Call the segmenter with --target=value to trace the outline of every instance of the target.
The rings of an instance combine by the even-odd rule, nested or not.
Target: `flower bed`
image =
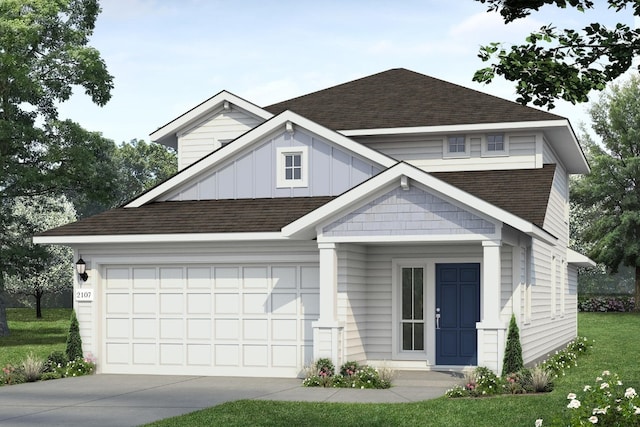
[[[310,387],[326,387],[347,388],[370,389],[383,389],[390,388],[393,371],[387,368],[379,369],[369,366],[361,366],[358,362],[350,361],[342,365],[339,373],[335,373],[335,367],[331,360],[326,358],[322,358],[315,362],[313,366],[309,367],[303,382],[303,386]]]
[[[578,301],[578,310],[584,312],[629,312],[635,309],[634,297],[630,296],[592,296],[590,297],[581,297]]]

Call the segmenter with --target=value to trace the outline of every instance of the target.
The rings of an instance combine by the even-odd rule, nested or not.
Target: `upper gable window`
[[[486,156],[492,156],[507,155],[507,143],[504,134],[488,134],[483,145],[482,154]]]
[[[307,147],[281,147],[277,149],[277,187],[306,187],[308,180],[308,152]]]
[[[464,135],[453,135],[447,137],[445,141],[444,153],[445,157],[468,157],[470,152],[469,147],[469,143]]]

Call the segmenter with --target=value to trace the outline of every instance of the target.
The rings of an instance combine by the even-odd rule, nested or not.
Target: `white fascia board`
[[[397,161],[381,153],[303,117],[291,111],[287,110],[252,129],[235,140],[230,144],[226,145],[183,170],[173,177],[127,204],[124,208],[133,208],[141,206],[154,200],[178,186],[194,178],[201,173],[209,170],[217,164],[226,160],[280,127],[284,128],[288,121],[322,137],[352,152],[387,168],[398,162]]]
[[[283,236],[292,237],[299,235],[304,235],[304,231],[311,229],[323,222],[376,193],[382,188],[395,182],[400,186],[400,176],[406,176],[427,187],[439,193],[446,199],[451,199],[463,204],[473,211],[478,212],[482,216],[495,219],[520,231],[554,245],[557,239],[548,233],[531,223],[460,189],[436,178],[424,171],[406,163],[401,162],[340,196],[297,220],[282,228]]]
[[[289,240],[279,232],[258,232],[254,233],[201,233],[179,234],[149,234],[127,235],[100,235],[78,236],[33,236],[33,244],[96,244],[119,243],[130,243],[199,242],[247,241],[266,241]]]
[[[221,105],[226,101],[239,107],[256,116],[267,120],[274,116],[271,113],[227,91],[222,91],[161,127],[150,134],[150,138],[152,142],[156,142],[168,136],[172,136],[179,132],[182,128],[188,125],[192,122],[207,114]]]
[[[500,129],[501,130],[512,130],[539,129],[561,127],[565,127],[569,126],[567,119],[563,120],[537,121],[504,122],[488,123],[481,123],[450,125],[409,127],[389,128],[363,129],[342,130],[338,131],[345,136],[364,136],[381,135],[404,134],[436,133],[467,132],[472,132],[476,131],[480,132]]]
[[[573,250],[568,248],[567,251],[567,262],[570,264],[581,267],[596,267],[596,262],[585,256]]]
[[[317,239],[318,243],[397,243],[418,242],[443,244],[452,243],[479,242],[496,239],[496,236],[491,236],[475,234],[462,234],[460,235],[398,235],[360,236],[341,236],[329,237],[319,236]]]

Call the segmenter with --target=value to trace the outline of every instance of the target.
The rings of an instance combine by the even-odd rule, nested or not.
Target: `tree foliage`
[[[591,173],[576,180],[572,188],[572,198],[587,212],[591,212],[588,222],[582,231],[582,239],[588,243],[589,256],[603,264],[612,272],[617,272],[619,266],[623,265],[635,268],[635,293],[636,301],[640,301],[640,78],[633,77],[623,84],[612,86],[590,109],[593,130],[602,140],[602,146],[589,140],[585,146],[591,166]]]
[[[75,311],[76,310],[72,310],[69,330],[66,343],[66,354],[69,361],[72,361],[83,357],[82,342],[79,330],[79,325]]]
[[[574,104],[587,101],[589,92],[594,89],[603,90],[609,82],[620,76],[631,67],[633,58],[640,52],[640,31],[618,22],[612,29],[595,22],[582,29],[560,29],[548,24],[526,37],[525,43],[507,48],[497,41],[481,48],[478,56],[484,61],[496,61],[490,66],[476,71],[473,81],[489,83],[498,75],[516,83],[517,101],[523,104],[531,103],[553,109],[555,100],[562,99]],[[506,24],[526,16],[546,5],[552,5],[562,8],[570,7],[580,11],[602,7],[606,3],[587,0],[475,0],[488,5],[488,11],[500,13]],[[640,3],[636,0],[606,0],[607,7],[619,12],[632,8],[635,16],[640,16]]]
[[[515,315],[512,314],[509,326],[503,362],[503,377],[511,373],[516,373],[522,370],[524,366],[523,362],[522,351],[519,334],[519,329],[516,320]]]
[[[58,197],[42,195],[27,197],[18,197],[11,199],[10,210],[13,222],[9,225],[5,238],[9,246],[6,251],[7,255],[14,259],[8,260],[11,265],[18,267],[9,272],[1,272],[4,276],[5,289],[8,293],[36,299],[36,317],[41,319],[41,300],[44,294],[59,293],[72,287],[73,279],[72,273],[73,255],[71,248],[55,245],[44,246],[32,244],[32,237],[34,233],[40,232],[75,220],[75,212],[73,207],[64,196]]]
[[[96,18],[100,10],[97,0],[2,0],[0,4],[0,210],[0,236],[5,236],[8,224],[6,212],[12,198],[45,194],[60,194],[70,189],[83,187],[90,198],[99,199],[109,193],[112,179],[102,168],[107,141],[99,134],[86,131],[70,120],[58,120],[57,105],[69,99],[74,89],[81,88],[98,105],[103,105],[109,100],[114,81],[98,51],[89,45],[89,38],[93,32]],[[5,285],[0,274],[0,337],[9,333],[1,295]],[[6,244],[0,244],[0,270],[9,271],[16,268],[7,263]]]

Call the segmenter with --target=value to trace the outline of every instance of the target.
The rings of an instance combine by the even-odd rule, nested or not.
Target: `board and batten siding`
[[[341,194],[368,179],[381,171],[381,166],[349,152],[315,135],[298,128],[293,135],[283,129],[251,146],[211,172],[181,186],[163,198],[164,201],[258,198],[328,196]],[[277,188],[277,148],[285,148],[308,147],[308,183],[307,187]]]
[[[222,107],[213,112],[187,129],[178,134],[178,169],[181,170],[194,163],[222,146],[222,142],[226,142],[234,139],[262,123],[264,120],[246,112],[232,105],[230,110],[223,110]]]
[[[317,242],[296,241],[292,242],[252,242],[250,246],[243,242],[225,242],[220,244],[202,243],[145,244],[109,245],[82,245],[78,249],[87,264],[88,281],[81,285],[83,289],[92,288],[96,297],[93,302],[73,302],[78,318],[84,351],[97,356],[99,365],[101,356],[100,339],[103,312],[101,299],[102,287],[101,266],[108,265],[150,266],[205,265],[254,265],[259,266],[279,264],[284,265],[293,265],[304,264],[308,266],[317,266],[319,261]],[[311,320],[305,325],[301,325],[305,330],[305,334],[311,334]]]
[[[482,148],[487,134],[466,134],[466,142],[471,145],[469,155],[465,157],[455,157],[445,156],[444,149],[447,135],[431,135],[427,134],[417,135],[389,135],[354,137],[353,139],[400,161],[404,161],[430,172],[442,171],[516,169],[536,168],[536,141],[542,137],[538,134],[518,133],[504,133],[508,148],[506,154],[493,155],[483,152]],[[495,133],[503,133],[499,131]]]
[[[350,244],[339,244],[338,249],[338,318],[344,321],[344,361],[356,361],[362,363],[366,363],[365,342],[368,309],[367,304],[367,252],[365,246]]]

